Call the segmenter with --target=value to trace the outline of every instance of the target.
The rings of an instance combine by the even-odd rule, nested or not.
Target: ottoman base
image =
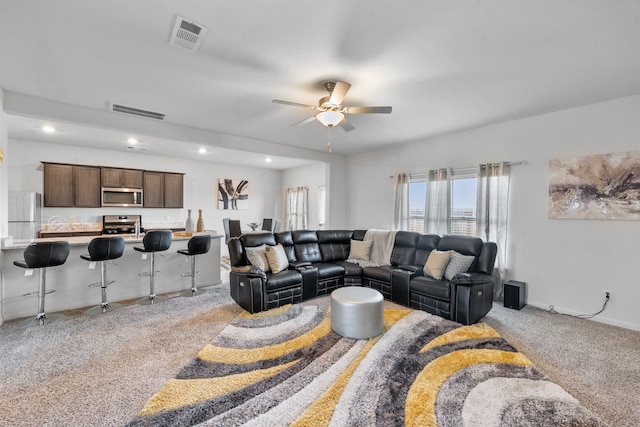
[[[384,300],[382,294],[376,290],[364,287],[354,286],[338,288],[331,293],[331,324],[333,331],[342,336],[347,338],[358,339],[366,339],[374,337],[381,334],[384,328],[383,315],[383,306]]]

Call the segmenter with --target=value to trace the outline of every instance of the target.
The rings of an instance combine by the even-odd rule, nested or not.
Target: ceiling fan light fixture
[[[326,127],[333,127],[341,122],[345,117],[343,113],[336,111],[325,111],[317,114],[316,119]]]

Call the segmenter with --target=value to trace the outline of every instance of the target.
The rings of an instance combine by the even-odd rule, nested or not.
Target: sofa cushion
[[[431,234],[420,235],[417,243],[415,256],[414,265],[417,266],[423,267],[425,264],[431,251],[438,248],[438,244],[440,240],[440,236]]]
[[[446,280],[437,280],[429,276],[417,276],[412,279],[409,286],[410,292],[416,292],[422,295],[426,295],[433,298],[449,301],[451,298],[451,293],[452,283]]]
[[[316,231],[310,230],[294,230],[292,234],[294,244],[296,261],[301,262],[323,262],[322,254],[321,254]]]
[[[295,255],[295,251],[293,239],[291,231],[285,231],[279,232],[274,234],[276,242],[282,245],[290,263],[296,262],[297,260]]]
[[[375,280],[380,282],[391,283],[391,272],[396,268],[389,265],[381,265],[383,266],[371,267],[367,267],[363,268],[363,278]]]
[[[345,276],[361,276],[363,270],[361,266],[357,264],[349,262],[343,261],[336,261],[335,264],[339,265],[344,268],[345,274]]]
[[[438,280],[442,279],[447,265],[451,257],[451,251],[444,251],[432,250],[424,266],[424,274],[432,277]]]
[[[266,233],[253,233],[243,234],[240,238],[241,242],[244,247],[254,247],[259,246],[264,244],[268,246],[272,246],[276,244],[275,238],[272,233],[264,232]]]
[[[301,285],[302,281],[302,275],[298,271],[294,270],[284,270],[280,272],[275,274],[269,274],[267,277],[266,287],[267,291],[271,291],[288,288],[288,287],[297,286]]]
[[[312,265],[318,269],[318,276],[319,280],[321,280],[329,278],[336,277],[344,275],[345,271],[343,267],[335,263],[315,263]]]
[[[370,261],[370,256],[372,241],[368,241],[350,240],[350,247],[348,256],[350,259],[354,259],[366,261]]]
[[[278,244],[274,246],[266,246],[266,255],[270,268],[273,273],[277,273],[288,268],[289,262],[286,254],[282,245]]]
[[[460,273],[467,272],[469,268],[472,264],[475,258],[475,257],[470,255],[468,256],[463,255],[455,251],[451,251],[451,257],[446,267],[444,274],[444,279],[451,280],[455,276]]]
[[[350,230],[317,230],[317,235],[320,249],[323,261],[326,262],[341,261],[347,259],[349,255],[349,243],[353,232]]]
[[[463,255],[471,255],[475,256],[474,263],[470,266],[469,271],[476,271],[477,260],[482,250],[483,244],[482,239],[475,237],[456,235],[443,235],[439,242],[437,249],[441,251],[453,250]]]
[[[253,266],[262,270],[265,272],[269,272],[270,270],[269,262],[266,253],[266,245],[265,244],[255,247],[245,247],[247,258]]]
[[[390,264],[395,266],[402,265],[410,265],[414,263],[416,247],[420,234],[416,232],[402,231],[398,231],[395,237],[394,244],[390,259]]]
[[[351,238],[354,240],[363,240],[367,230],[353,230],[353,233]]]

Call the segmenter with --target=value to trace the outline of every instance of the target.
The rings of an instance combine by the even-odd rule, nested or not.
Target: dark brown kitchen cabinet
[[[90,208],[101,207],[102,187],[107,187],[143,189],[143,207],[156,208],[183,208],[184,186],[184,173],[148,171],[135,169],[42,162],[44,174],[44,207],[85,207]]]
[[[44,199],[43,203],[45,207],[74,207],[73,171],[73,165],[48,163],[44,163]]]
[[[73,170],[74,184],[73,182],[74,194],[74,207],[101,207],[101,190],[100,186],[101,178],[101,172],[99,167],[83,166],[74,165]]]
[[[44,163],[44,207],[100,207],[100,167],[64,164],[49,163]]]
[[[164,208],[183,208],[183,174],[173,173],[164,173]]]
[[[164,173],[160,172],[153,172],[145,171],[143,175],[144,179],[143,195],[143,207],[164,208]]]
[[[183,208],[183,174],[177,173],[169,173],[144,171],[144,207],[165,208]]]
[[[103,187],[130,188],[138,189],[143,188],[143,170],[114,168],[109,168],[103,167],[101,170],[101,182]]]

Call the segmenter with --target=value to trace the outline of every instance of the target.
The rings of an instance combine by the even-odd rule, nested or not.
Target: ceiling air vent
[[[160,120],[164,120],[167,114],[138,108],[110,102],[108,102],[110,112],[111,111],[133,115],[155,119]]]
[[[171,35],[169,42],[169,44],[188,50],[195,53],[201,45],[208,28],[187,20],[181,16],[177,16]]]

